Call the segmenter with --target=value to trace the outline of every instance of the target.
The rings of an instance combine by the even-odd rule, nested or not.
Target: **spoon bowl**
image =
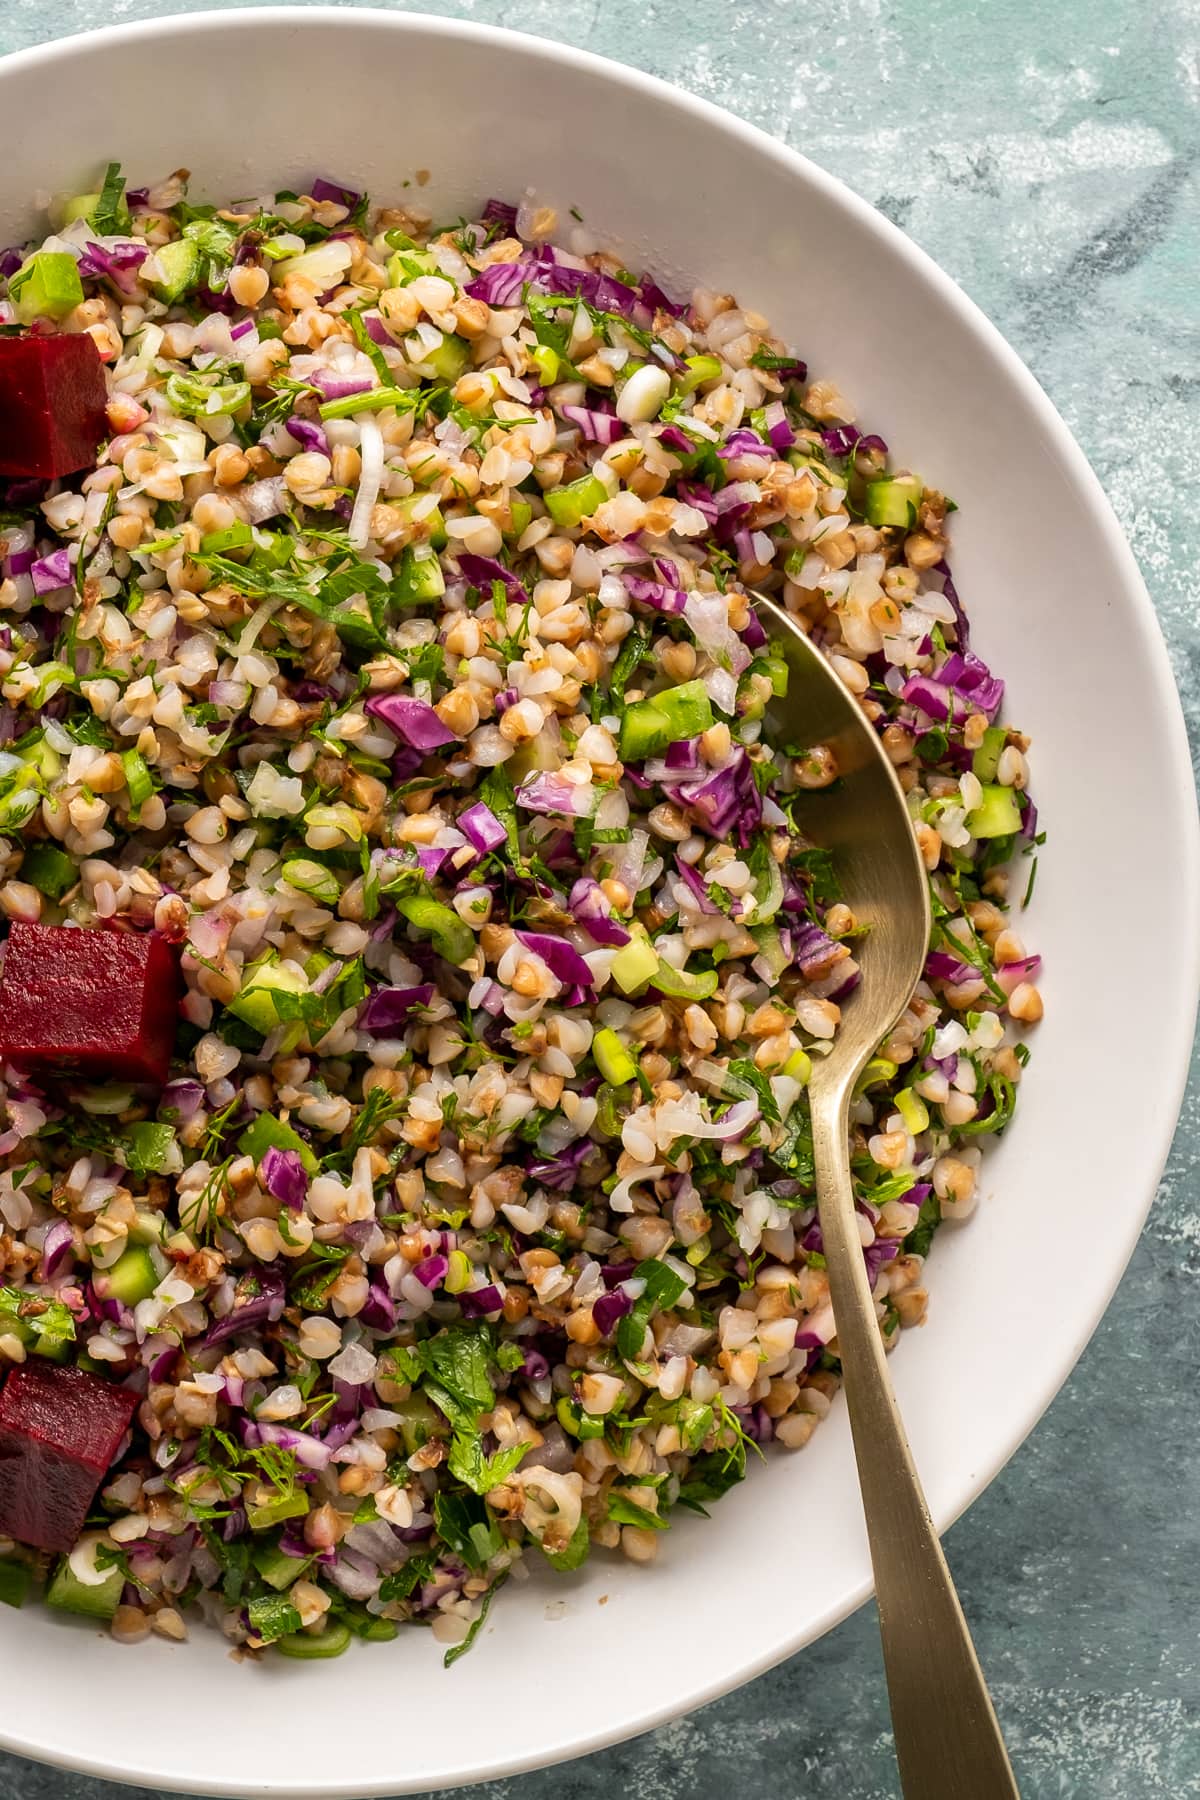
[[[862,980],[847,998],[827,1055],[814,1057],[809,1087],[818,1209],[840,1360],[871,1554],[898,1763],[905,1800],[1012,1800],[1018,1792],[991,1699],[914,1464],[887,1369],[884,1343],[864,1259],[849,1160],[849,1109],[857,1080],[878,1045],[907,1007],[925,964],[931,921],[929,883],[897,774],[864,710],[795,620],[765,595],[756,594],[760,620],[789,669],[788,691],[767,709],[773,740],[809,757],[814,785],[805,787],[804,760],[794,818],[813,843],[832,852],[842,897],[866,932],[856,949]]]
[[[823,1087],[851,1072],[851,1083],[908,1004],[922,971],[930,937],[929,887],[900,784],[881,743],[858,702],[794,619],[766,595],[754,596],[761,621],[789,669],[788,693],[767,705],[767,720],[772,741],[806,750],[825,747],[832,755],[838,778],[830,784],[799,789],[794,815],[811,842],[832,852],[843,897],[866,932],[854,949],[863,976],[852,1005],[845,1006],[831,1056],[814,1060],[813,1083]]]

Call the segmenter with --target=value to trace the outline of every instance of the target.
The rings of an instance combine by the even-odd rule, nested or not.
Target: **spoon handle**
[[[920,1484],[893,1391],[862,1252],[849,1169],[848,1112],[853,1073],[848,1080],[812,1091],[814,1157],[820,1220],[846,1396],[870,1546],[898,1764],[906,1800],[1020,1800],[989,1690]]]

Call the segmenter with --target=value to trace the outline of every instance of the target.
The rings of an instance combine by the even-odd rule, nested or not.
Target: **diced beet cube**
[[[66,1552],[74,1545],[104,1474],[113,1463],[138,1403],[137,1395],[77,1368],[31,1360],[13,1369],[0,1393],[0,1533],[41,1549]]]
[[[105,411],[107,391],[102,361],[91,337],[84,333],[55,336],[36,334],[0,338],[0,476],[53,478],[68,475],[93,464],[98,446],[108,434]]]
[[[79,1074],[96,1079],[165,1084],[176,1030],[178,981],[176,953],[160,935],[34,924],[18,921],[10,928],[0,980],[0,1056],[49,1075]]]

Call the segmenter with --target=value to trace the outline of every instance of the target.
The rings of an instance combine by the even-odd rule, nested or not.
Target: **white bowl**
[[[1186,740],[1166,655],[1136,568],[1095,479],[1046,397],[994,329],[917,248],[834,180],[752,128],[638,73],[538,40],[436,19],[362,11],[278,9],[174,18],[68,40],[0,62],[0,108],[6,121],[0,243],[34,226],[33,197],[72,191],[109,156],[139,182],[185,165],[212,198],[299,184],[320,171],[389,199],[429,170],[424,196],[446,217],[533,186],[566,217],[571,206],[676,292],[692,281],[735,291],[849,395],[902,459],[958,499],[953,563],[984,657],[1009,680],[1009,717],[1033,733],[1034,785],[1049,838],[1035,900],[1018,928],[1045,956],[1046,1011],[1013,1130],[985,1163],[983,1203],[969,1225],[942,1233],[932,1259],[930,1324],[903,1341],[891,1365],[935,1518],[944,1528],[982,1489],[1034,1425],[1084,1347],[1127,1263],[1165,1158],[1185,1077],[1197,985],[1197,822]],[[674,1527],[651,1571],[597,1555],[578,1578],[541,1577],[504,1591],[475,1650],[448,1673],[430,1636],[414,1631],[330,1663],[238,1663],[214,1634],[131,1650],[39,1608],[0,1614],[0,1743],[17,1752],[129,1782],[225,1794],[360,1795],[419,1791],[516,1772],[620,1740],[731,1688],[820,1636],[869,1593],[869,1568],[845,1417],[839,1407],[803,1455],[773,1457],[712,1513]]]

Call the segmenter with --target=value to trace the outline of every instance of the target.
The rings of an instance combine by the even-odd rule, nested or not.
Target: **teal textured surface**
[[[1046,387],[1102,479],[1141,565],[1163,625],[1195,742],[1200,731],[1200,514],[1193,492],[1200,464],[1200,37],[1194,0],[1066,0],[1045,9],[1012,0],[830,0],[818,10],[800,0],[495,0],[396,7],[516,27],[632,63],[747,117],[840,177],[908,231],[985,309]],[[1112,1308],[1072,1378],[1024,1448],[945,1541],[1006,1728],[1026,1800],[1177,1800],[1200,1795],[1200,1469],[1194,1384],[1200,1332],[1200,1099],[1194,1077],[1158,1202]],[[707,1800],[753,1794],[760,1800],[892,1800],[897,1792],[874,1615],[866,1608],[816,1645],[741,1691],[647,1737],[556,1771],[464,1791],[474,1800]],[[136,0],[10,0],[0,12],[0,52],[97,26],[198,8]],[[129,1791],[0,1755],[2,1800],[114,1800]],[[1117,1033],[1080,1078],[1118,1104],[1121,1041]],[[549,1669],[526,1671],[514,1705],[571,1704]],[[1137,956],[1148,935],[1129,920],[1109,974],[1135,982]],[[1004,1330],[1004,1289],[997,1289],[995,1331]]]

